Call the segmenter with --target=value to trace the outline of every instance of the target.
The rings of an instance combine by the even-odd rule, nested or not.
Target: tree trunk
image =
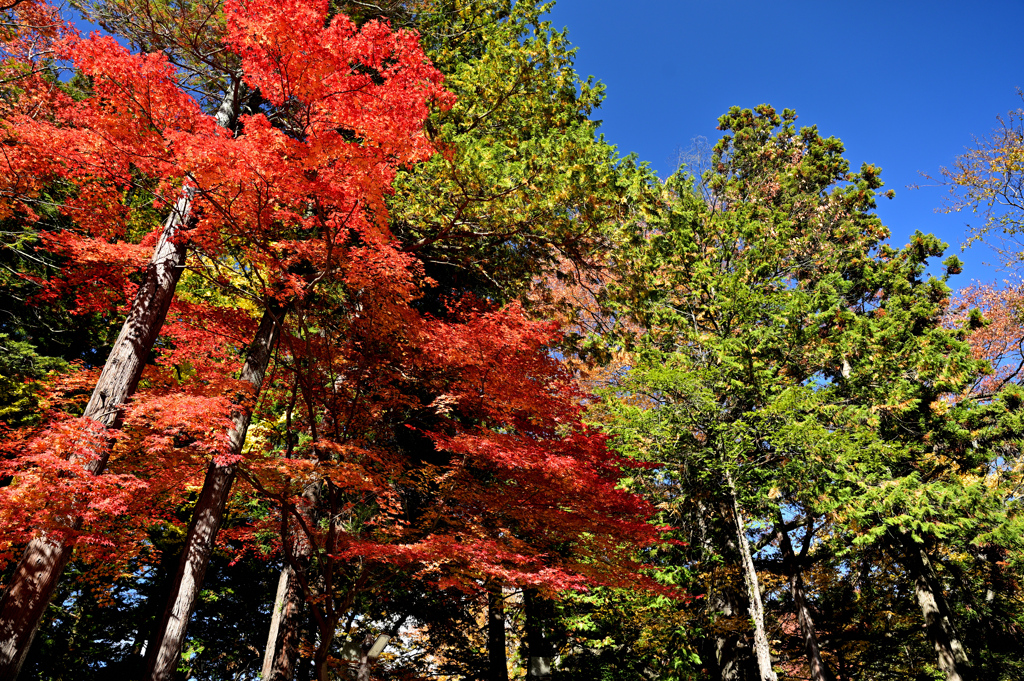
[[[172,546],[164,546],[161,551],[161,557],[147,595],[144,609],[138,617],[135,641],[132,651],[129,678],[136,679],[141,678],[145,671],[145,654],[154,644],[164,607],[167,600],[180,556],[181,548],[179,543]]]
[[[299,657],[296,662],[295,681],[314,681],[315,669],[313,657]],[[306,610],[305,624],[306,634],[311,642],[315,641],[317,633],[317,627],[315,619],[310,609]]]
[[[377,647],[377,643],[378,637],[368,633],[364,636],[359,648],[359,655],[356,666],[355,681],[370,681],[372,667],[376,657],[372,655],[373,649]],[[383,645],[379,647],[383,650]],[[385,640],[384,645],[387,645]]]
[[[305,601],[301,585],[292,566],[287,563],[282,569],[275,600],[273,615],[261,673],[261,681],[291,681],[294,676],[296,663],[298,656],[299,632],[303,622],[302,614]]]
[[[314,654],[313,661],[313,678],[317,681],[330,681],[329,676],[329,670],[327,665],[327,661],[330,656],[330,647],[322,643],[318,647]]]
[[[708,665],[707,672],[720,681],[752,681],[756,675],[756,663],[750,654],[749,646],[744,645],[744,636],[733,626],[720,626],[718,620],[737,617],[743,606],[739,591],[727,580],[712,580],[708,584],[705,600],[705,609],[714,633],[701,645],[701,657]],[[696,502],[697,512],[695,518],[699,544],[703,554],[703,560],[713,560],[725,550],[738,556],[739,551],[732,526],[732,504],[720,499],[715,502],[715,510],[698,498]],[[713,526],[709,524],[709,519],[721,519]]]
[[[761,681],[777,681],[777,677],[772,669],[770,649],[765,632],[763,606],[760,595],[759,582],[745,533],[745,527],[732,478],[726,472],[726,478],[731,494],[737,541],[740,549],[741,565],[749,597],[749,612],[754,624],[754,647]]]
[[[186,242],[181,233],[191,214],[192,190],[186,190],[167,219],[160,239],[148,266],[127,318],[115,342],[83,415],[109,428],[116,426],[120,419],[120,407],[136,389],[150,351],[162,327],[186,258]],[[74,545],[72,538],[41,535],[29,543],[0,602],[0,679],[16,679],[62,573],[72,554]],[[96,458],[86,463],[85,468],[94,475],[102,473],[109,456],[109,448],[104,448]],[[81,519],[74,519],[69,527],[71,536],[80,527]]]
[[[316,626],[317,646],[313,658],[313,677],[319,681],[328,681],[330,674],[328,663],[331,657],[330,652],[338,630],[341,617],[346,613],[351,616],[356,597],[366,583],[368,575],[365,569],[348,590],[347,596],[339,603],[333,596],[333,566],[328,547],[336,545],[332,539],[327,538],[323,552],[324,564],[315,579],[315,586],[306,582],[307,594],[312,597],[308,602]],[[333,535],[337,530],[338,524],[333,520],[328,533]]]
[[[302,530],[291,534],[287,512],[283,509],[282,534],[282,549],[286,561],[281,575],[261,673],[261,681],[291,681],[294,675],[299,652],[300,629],[303,623],[302,614],[306,601],[300,577],[296,570],[305,571],[312,557],[312,545]],[[319,502],[319,481],[313,480],[304,489],[303,498],[309,505],[295,510],[305,516],[305,521],[310,528],[316,523],[313,514]],[[288,541],[289,534],[294,537],[291,550]]]
[[[167,219],[162,233],[127,318],[114,344],[83,414],[107,427],[114,427],[120,420],[120,406],[135,392],[150,351],[162,327],[178,281],[185,265],[187,242],[181,232],[185,224],[190,220],[194,189],[187,188]],[[99,474],[105,467],[110,451],[104,449],[99,458],[86,465],[92,473]]]
[[[488,591],[488,653],[489,657],[488,674],[488,681],[508,681],[505,622],[504,596],[501,586],[493,586]]]
[[[923,615],[928,636],[932,640],[937,656],[938,667],[946,676],[947,681],[966,681],[971,677],[967,655],[954,630],[947,604],[924,546],[905,536],[903,542],[907,557],[907,566],[914,580],[916,596]]]
[[[221,465],[215,460],[210,463],[202,490],[194,510],[174,584],[162,621],[157,643],[147,656],[149,660],[146,678],[155,681],[171,680],[179,662],[188,622],[193,610],[213,550],[237,467],[237,463]],[[280,329],[284,314],[281,309],[268,309],[264,314],[242,371],[241,379],[252,385],[254,398],[259,394]],[[251,416],[251,407],[240,407],[233,418],[234,424],[228,434],[230,445],[229,455],[233,457],[240,455]]]
[[[527,679],[550,679],[552,672],[552,665],[554,657],[554,651],[549,637],[545,635],[545,624],[550,618],[550,602],[543,598],[533,589],[528,589],[523,590],[527,654]]]
[[[135,391],[151,349],[163,325],[187,256],[187,238],[182,233],[191,219],[195,187],[186,187],[169,215],[126,320],[114,344],[83,414],[109,428],[116,426],[121,416],[119,408]],[[61,575],[73,552],[73,541],[43,535],[30,542],[0,601],[0,680],[12,680],[17,678]],[[241,73],[235,74],[215,117],[219,125],[232,130],[237,122],[241,81]],[[95,475],[102,473],[109,457],[109,449],[105,448],[84,467]],[[80,528],[80,518],[71,522],[72,533]]]
[[[784,568],[788,574],[791,592],[793,596],[809,666],[811,681],[835,681],[835,677],[829,667],[822,658],[818,644],[814,623],[806,600],[801,567],[798,563],[791,541],[782,521],[781,513],[777,520],[777,531],[780,541]],[[808,537],[812,528],[807,528]],[[805,549],[808,544],[805,540]]]

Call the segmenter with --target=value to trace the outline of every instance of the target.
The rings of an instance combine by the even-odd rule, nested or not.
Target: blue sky
[[[907,185],[928,183],[919,173],[937,174],[979,136],[987,135],[998,123],[996,115],[1024,106],[1015,89],[1024,86],[1024,0],[959,2],[881,1],[835,2],[826,0],[767,2],[699,0],[637,0],[627,3],[604,0],[559,0],[549,17],[555,29],[568,28],[570,41],[577,47],[577,72],[595,77],[607,86],[607,101],[596,113],[606,138],[624,153],[635,152],[664,178],[674,170],[677,157],[698,135],[716,139],[715,120],[731,106],[752,107],[765,101],[778,109],[791,108],[799,114],[798,125],[817,125],[823,135],[842,138],[853,168],[867,161],[882,167],[886,187],[896,190],[895,200],[879,199],[879,215],[892,231],[894,243],[901,246],[915,229],[937,234],[959,254],[969,216],[936,213],[945,191],[933,186],[908,191]],[[985,264],[997,260],[992,252],[977,245],[960,256],[966,264],[964,273],[950,282],[955,287],[966,285],[970,279],[999,280],[1007,274]]]

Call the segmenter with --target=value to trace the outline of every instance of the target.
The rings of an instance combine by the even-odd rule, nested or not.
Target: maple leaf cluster
[[[1004,286],[976,283],[961,290],[946,311],[945,322],[949,328],[964,328],[970,332],[967,336],[974,358],[986,360],[992,364],[991,372],[979,377],[967,388],[969,392],[990,397],[996,394],[1005,384],[1019,380],[1021,368],[1024,363],[1024,332],[1020,323],[1022,311],[1021,284],[1004,282]]]
[[[527,321],[518,306],[492,311],[487,304],[463,300],[446,320],[422,316],[408,320],[401,337],[389,336],[390,346],[373,348],[365,326],[345,335],[354,342],[334,356],[333,366],[320,362],[318,383],[334,375],[334,390],[317,406],[319,437],[308,446],[321,460],[318,470],[342,505],[338,512],[353,513],[353,495],[378,509],[362,531],[333,539],[323,532],[309,538],[336,557],[414,566],[418,575],[435,579],[443,586],[476,584],[480,579],[497,577],[510,584],[542,586],[551,590],[584,584],[598,574],[615,579],[607,564],[620,565],[619,579],[637,566],[628,558],[636,543],[654,540],[658,530],[644,522],[649,510],[635,497],[616,488],[624,463],[606,449],[604,436],[582,427],[576,387],[547,349],[559,337],[552,323]],[[370,352],[382,353],[373,359],[388,368],[386,373],[365,365]],[[595,554],[604,556],[606,564],[586,565]],[[333,353],[315,352],[321,362]],[[301,506],[300,498],[287,503]]]

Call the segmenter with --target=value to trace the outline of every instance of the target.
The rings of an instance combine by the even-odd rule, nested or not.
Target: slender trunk
[[[705,600],[705,610],[712,625],[713,635],[703,644],[701,654],[709,665],[708,672],[720,681],[742,681],[753,677],[755,664],[748,647],[743,644],[743,637],[736,627],[729,624],[722,625],[721,619],[730,620],[742,610],[741,596],[729,579],[713,579],[709,582]],[[697,499],[696,525],[703,559],[714,562],[724,549],[739,554],[735,539],[735,531],[731,529],[732,505],[721,500],[717,502],[717,511],[711,508],[701,500]],[[712,518],[721,519],[725,527],[712,527],[707,521]],[[717,535],[724,531],[726,538],[723,542]],[[723,571],[718,570],[712,574],[722,575]]]
[[[527,651],[526,657],[528,661],[527,674],[527,679],[547,679],[551,678],[554,652],[551,642],[545,634],[545,625],[550,616],[550,602],[543,598],[533,589],[524,589],[523,593]]]
[[[178,544],[172,547],[164,546],[143,610],[137,621],[138,627],[132,651],[129,677],[133,679],[141,678],[145,670],[145,653],[153,647],[163,609],[170,591],[181,548]]]
[[[329,681],[329,670],[327,664],[327,659],[329,658],[330,646],[321,644],[314,653],[313,662],[313,677],[318,681]]]
[[[163,681],[172,678],[180,658],[188,622],[191,615],[213,550],[237,467],[237,463],[222,465],[215,460],[210,463],[190,525],[170,598],[163,616],[157,643],[148,655],[149,660],[146,679]],[[268,309],[264,315],[242,371],[241,379],[252,385],[254,397],[259,394],[281,326],[284,311]],[[229,456],[234,457],[240,455],[251,416],[251,407],[240,407],[233,418],[233,426],[229,432]]]
[[[313,653],[313,678],[317,681],[330,681],[330,671],[328,668],[327,662],[331,655],[331,644],[334,643],[334,629],[328,631],[322,622],[317,622],[316,627],[319,638],[319,643]]]
[[[120,418],[120,407],[135,391],[151,349],[161,329],[185,264],[187,252],[187,240],[182,233],[191,218],[194,188],[186,188],[165,222],[162,233],[126,320],[113,346],[83,415],[109,428],[116,426]],[[11,680],[17,678],[61,575],[73,552],[73,541],[67,538],[41,535],[29,543],[0,601],[0,679]],[[220,126],[232,128],[237,119],[241,81],[237,73],[215,117]],[[104,448],[96,458],[86,463],[85,468],[95,475],[102,473],[109,457],[109,448]],[[80,528],[81,519],[75,518],[71,523],[71,535]]]
[[[305,601],[301,585],[291,565],[286,564],[282,570],[279,581],[273,616],[261,673],[261,681],[291,681],[295,673],[296,662],[298,658],[299,632],[303,622],[302,614]]]
[[[136,389],[150,351],[162,327],[186,258],[186,243],[180,232],[191,217],[192,191],[186,189],[167,219],[160,239],[144,275],[128,316],[115,342],[83,415],[107,427],[116,427],[120,417],[120,407]],[[81,524],[80,518],[71,522],[69,537],[41,535],[29,543],[0,602],[0,679],[16,679],[64,568],[71,558],[74,545],[72,537]],[[84,467],[96,476],[104,470],[110,451],[105,448]]]
[[[283,551],[286,557],[286,562],[281,574],[261,675],[261,681],[292,681],[299,652],[298,648],[305,597],[300,577],[295,570],[306,571],[312,556],[312,544],[301,530],[294,533],[289,532],[288,516],[286,511],[283,515],[282,528]],[[313,526],[312,514],[319,501],[319,483],[315,480],[306,486],[302,497],[308,502],[307,511],[296,509],[300,513],[304,513],[307,525]],[[288,535],[293,534],[292,550],[288,545]]]
[[[265,680],[269,678],[273,667],[275,654],[275,645],[281,626],[281,621],[286,617],[285,610],[287,602],[287,595],[288,585],[293,569],[286,563],[281,570],[273,606],[271,623],[261,671],[261,679]]]
[[[488,591],[488,650],[489,658],[488,681],[508,681],[506,644],[504,595],[501,586],[493,586]]]
[[[907,566],[915,583],[915,591],[929,637],[932,641],[937,655],[937,663],[939,668],[946,676],[947,681],[965,681],[971,677],[967,655],[953,627],[948,607],[926,551],[924,547],[910,538],[903,538],[907,556]]]
[[[120,406],[135,392],[150,351],[162,327],[186,259],[186,240],[180,232],[190,219],[194,190],[190,188],[185,190],[165,222],[164,228],[127,318],[117,338],[83,414],[107,427],[114,427],[120,419]],[[106,450],[86,466],[93,474],[100,474],[105,467],[110,451]]]
[[[835,677],[821,655],[814,624],[806,599],[801,567],[798,563],[790,538],[779,515],[777,522],[777,531],[780,541],[784,568],[788,574],[791,592],[793,596],[800,626],[812,681],[835,681]]]
[[[754,647],[761,681],[777,681],[777,677],[772,669],[770,651],[764,627],[764,612],[760,594],[759,582],[745,533],[745,527],[732,478],[726,472],[726,479],[731,493],[736,534],[741,556],[741,566],[749,597],[749,612],[754,624]]]
[[[348,613],[350,618],[355,617],[354,604],[370,576],[368,571],[360,569],[344,597],[339,600],[335,595],[338,562],[331,554],[337,548],[339,535],[342,531],[339,514],[330,510],[338,508],[339,499],[338,488],[315,478],[308,483],[302,495],[306,503],[295,509],[297,529],[290,549],[288,545],[288,514],[285,508],[283,531],[285,557],[293,571],[291,578],[297,584],[291,596],[297,604],[306,603],[316,632],[310,636],[310,640],[319,639],[313,658],[313,676],[317,679],[326,679],[330,673],[327,664],[341,617]],[[319,513],[331,519],[322,545],[317,548],[315,539],[309,532],[318,525]],[[319,555],[316,573],[311,575],[309,568],[317,551]],[[326,491],[326,511],[321,510],[321,494]],[[297,652],[293,649],[290,653],[293,667]],[[277,637],[279,641],[286,632],[279,630]],[[279,656],[289,652],[282,647]],[[316,440],[315,427],[311,436]],[[293,636],[298,638],[297,627]],[[399,628],[403,620],[394,625]]]
[[[295,681],[314,681],[314,662],[312,658],[308,657],[300,657],[296,659]],[[310,642],[315,641],[317,632],[317,625],[311,609],[307,609],[305,613],[305,632]]]
[[[333,569],[329,555],[325,555],[325,561],[316,577],[316,585],[306,584],[309,595],[316,594],[323,597],[321,602],[310,601],[310,608],[315,622],[318,641],[313,657],[313,677],[319,681],[328,681],[330,674],[327,662],[330,658],[330,652],[339,627],[339,621],[344,613],[350,613],[356,595],[365,583],[366,577],[365,573],[358,578],[354,586],[350,588],[346,598],[340,604],[333,598]],[[334,545],[331,539],[327,539],[326,546]]]

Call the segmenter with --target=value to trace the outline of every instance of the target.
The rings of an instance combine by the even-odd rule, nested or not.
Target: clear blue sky
[[[937,234],[959,254],[968,216],[935,214],[945,192],[937,186],[908,191],[907,184],[927,184],[919,172],[935,175],[969,145],[974,137],[988,134],[997,124],[996,115],[1024,106],[1015,89],[1024,86],[1024,0],[1008,1],[800,1],[634,0],[628,3],[605,0],[559,0],[549,17],[555,29],[568,28],[570,41],[577,47],[577,72],[595,77],[607,86],[607,101],[597,112],[605,137],[623,153],[635,152],[664,178],[673,171],[679,154],[698,135],[716,139],[715,120],[731,106],[751,107],[766,102],[778,109],[791,108],[799,114],[798,125],[817,125],[823,135],[842,138],[853,168],[867,161],[882,167],[885,186],[896,190],[895,200],[879,199],[879,215],[893,232],[893,242],[901,246],[915,229]],[[993,280],[1006,275],[982,263],[996,261],[993,253],[977,246],[963,254],[966,272],[950,282],[955,287],[966,285],[970,279]]]

